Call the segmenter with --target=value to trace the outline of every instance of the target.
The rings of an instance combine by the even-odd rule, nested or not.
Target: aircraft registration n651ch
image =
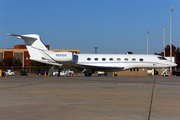
[[[83,71],[84,71],[85,76],[91,76],[94,72],[95,71],[119,71],[131,69],[142,68],[165,68],[174,67],[178,65],[174,63],[161,56],[157,55],[151,55],[143,54],[145,55],[135,54],[75,54],[72,52],[55,52],[48,50],[41,40],[40,39],[39,35],[35,34],[20,35],[10,34],[6,34],[11,36],[15,36],[19,39],[23,39],[30,55],[30,59],[36,61],[48,64],[61,66],[63,63],[63,68],[66,68],[72,70],[77,73]]]

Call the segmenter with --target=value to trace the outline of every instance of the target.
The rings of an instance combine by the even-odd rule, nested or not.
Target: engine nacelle
[[[73,61],[73,53],[71,52],[53,52],[49,54],[55,61],[64,62],[68,62]]]

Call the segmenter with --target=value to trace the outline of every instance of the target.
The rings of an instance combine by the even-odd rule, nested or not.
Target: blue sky
[[[98,53],[125,53],[127,50],[137,54],[147,54],[147,31],[149,31],[149,54],[160,53],[163,49],[163,25],[167,24],[166,28],[166,45],[170,44],[170,14],[171,6],[175,7],[174,8],[172,16],[173,21],[172,26],[173,43],[176,47],[180,46],[180,1],[178,0],[50,0],[52,1],[46,0],[0,0],[0,39],[1,41],[0,48],[13,48],[14,45],[23,44],[23,41],[10,36],[6,36],[5,33],[22,34],[39,34],[42,40],[45,44],[49,44],[51,49],[80,49],[82,53],[94,53],[94,47],[98,45]]]

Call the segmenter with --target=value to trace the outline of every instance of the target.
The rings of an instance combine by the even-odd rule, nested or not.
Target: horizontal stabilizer
[[[34,39],[38,37],[36,36],[40,37],[38,35],[34,36],[28,36],[30,35],[26,36],[28,35],[21,35],[9,34],[5,34],[11,36],[15,36],[19,39],[26,39],[24,38],[29,39]],[[32,33],[32,35],[33,35],[33,34]]]

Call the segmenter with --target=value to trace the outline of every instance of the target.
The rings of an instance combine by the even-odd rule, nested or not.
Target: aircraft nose
[[[177,64],[172,62],[168,65],[171,67],[173,67],[177,66]]]
[[[175,64],[174,62],[174,67],[177,66],[176,62]]]

